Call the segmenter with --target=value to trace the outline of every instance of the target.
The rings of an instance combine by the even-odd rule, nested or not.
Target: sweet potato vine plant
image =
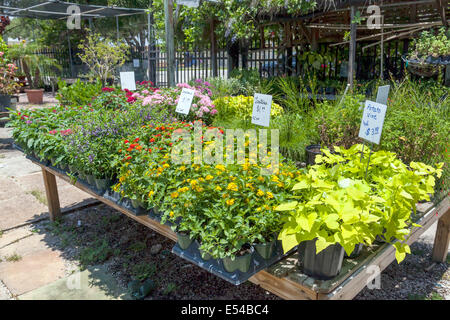
[[[288,251],[300,242],[317,239],[316,246],[317,254],[332,244],[339,243],[349,256],[359,242],[370,246],[378,235],[396,248],[396,258],[399,264],[411,250],[406,242],[412,227],[421,227],[413,222],[411,213],[416,211],[415,204],[421,200],[431,200],[429,195],[434,192],[435,177],[441,177],[443,162],[435,167],[412,161],[408,167],[393,152],[379,151],[372,154],[366,177],[369,150],[366,149],[361,161],[362,144],[357,144],[348,149],[334,147],[335,155],[328,149],[323,149],[324,156],[317,156],[317,165],[312,166],[307,173],[297,176],[297,182],[292,189],[292,201],[281,204],[276,210],[289,212],[279,238],[282,242],[284,251]]]

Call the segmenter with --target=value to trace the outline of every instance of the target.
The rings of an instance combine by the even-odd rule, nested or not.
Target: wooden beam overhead
[[[436,0],[436,2],[437,8],[441,17],[443,25],[447,28],[449,27],[449,25],[446,18],[446,10],[448,7],[448,0]]]

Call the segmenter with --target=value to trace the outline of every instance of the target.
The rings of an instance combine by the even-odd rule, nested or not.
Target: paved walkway
[[[15,299],[115,299],[127,298],[118,288],[113,278],[107,274],[102,266],[88,269],[82,272],[74,270],[59,250],[49,247],[48,235],[38,234],[31,228],[30,223],[43,219],[48,219],[48,210],[41,168],[30,161],[20,152],[12,148],[11,129],[0,127],[0,300]],[[61,206],[63,213],[96,202],[90,196],[62,180],[57,178]],[[17,108],[31,107],[26,104],[26,96],[21,95]],[[46,94],[46,105],[50,105],[56,101]]]

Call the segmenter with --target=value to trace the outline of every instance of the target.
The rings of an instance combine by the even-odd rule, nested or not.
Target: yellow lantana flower
[[[153,189],[152,192],[151,190],[148,194],[148,197],[152,197],[154,193]]]
[[[234,191],[238,191],[238,187],[236,183],[232,182],[228,184],[227,189],[228,190]]]
[[[212,180],[214,177],[211,175],[207,175],[205,178],[207,181]]]
[[[171,193],[171,198],[173,198],[173,199],[178,197],[179,196],[178,192],[175,192]]]
[[[264,196],[265,192],[264,194],[264,191],[263,191],[259,189],[258,188],[257,195],[261,197]]]
[[[273,194],[271,192],[267,192],[266,195],[268,199],[272,199],[273,198]]]
[[[235,202],[235,200],[233,199],[228,199],[227,201],[226,199],[226,204],[229,206],[233,205]]]

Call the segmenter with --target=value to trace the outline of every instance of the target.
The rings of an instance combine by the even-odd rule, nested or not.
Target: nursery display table
[[[352,299],[376,276],[377,272],[383,271],[389,264],[395,260],[395,249],[392,245],[384,243],[365,248],[360,256],[354,259],[344,259],[340,274],[331,280],[323,281],[316,280],[302,273],[297,252],[291,254],[268,268],[253,275],[249,280],[284,299],[309,299],[313,300],[326,299]],[[45,165],[34,158],[27,157],[41,167],[43,175],[50,217],[51,221],[61,218],[61,213],[56,180],[56,176],[74,185],[109,206],[157,232],[175,241],[177,237],[168,225],[163,225],[147,216],[137,216],[128,209],[96,192],[80,181],[73,183],[70,177],[57,168]],[[432,203],[417,204],[417,223],[423,227],[413,229],[407,242],[410,246],[435,222],[439,220],[434,243],[433,254],[433,261],[442,262],[446,260],[450,237],[450,199],[448,195],[436,205]]]

